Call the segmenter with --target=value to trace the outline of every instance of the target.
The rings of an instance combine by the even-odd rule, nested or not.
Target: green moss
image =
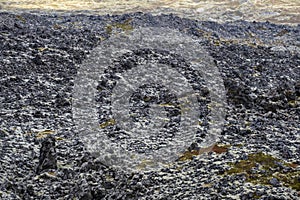
[[[110,25],[107,25],[106,30],[107,34],[111,35],[114,29],[119,29],[123,31],[131,31],[133,30],[133,26],[130,23],[132,19],[128,19],[122,23],[114,23]]]
[[[270,155],[261,152],[248,155],[248,159],[240,161],[236,163],[229,163],[233,167],[224,174],[232,175],[235,174],[245,174],[246,178],[246,181],[250,182],[254,184],[259,184],[270,185],[270,179],[275,178],[285,186],[290,187],[295,190],[300,191],[300,180],[299,182],[300,175],[300,171],[296,169],[297,165],[285,162],[281,160]],[[281,166],[279,165],[283,165],[291,168],[289,172],[283,171]]]
[[[284,185],[288,186],[295,190],[300,191],[300,171],[292,171],[294,172],[284,173],[278,173],[274,174],[275,179],[276,178],[284,183]]]

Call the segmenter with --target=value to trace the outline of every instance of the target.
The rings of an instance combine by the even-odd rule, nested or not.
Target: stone
[[[276,186],[280,186],[280,183],[277,178],[273,178],[269,181],[271,185]]]
[[[57,169],[57,159],[55,145],[55,138],[51,135],[47,136],[42,142],[42,145],[40,150],[39,163],[37,168],[36,173],[39,174],[44,171],[46,171],[52,169]]]

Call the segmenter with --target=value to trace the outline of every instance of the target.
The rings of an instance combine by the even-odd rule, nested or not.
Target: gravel
[[[0,199],[168,199],[299,199],[299,190],[294,189],[283,183],[275,177],[271,177],[268,184],[250,183],[244,173],[230,174],[225,173],[232,167],[232,163],[247,159],[249,154],[260,152],[273,156],[286,163],[293,163],[293,167],[286,167],[286,171],[300,171],[300,55],[300,26],[288,26],[269,23],[238,21],[221,24],[214,22],[189,20],[170,15],[153,16],[149,14],[139,13],[109,16],[98,16],[77,14],[38,13],[40,14],[0,12],[0,129]],[[201,45],[205,47],[217,66],[222,76],[227,94],[226,118],[222,133],[217,142],[228,146],[228,151],[224,153],[209,152],[185,161],[175,161],[165,168],[155,171],[129,173],[106,165],[87,151],[75,128],[72,116],[72,90],[78,67],[87,57],[92,50],[113,35],[139,27],[167,27],[200,39]],[[133,60],[139,55],[146,56],[149,52],[141,51],[129,56]],[[170,55],[167,59],[176,59]]]

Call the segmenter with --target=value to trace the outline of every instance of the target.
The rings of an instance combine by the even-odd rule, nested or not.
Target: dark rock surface
[[[39,162],[36,173],[39,174],[44,171],[46,170],[53,169],[57,169],[57,162],[55,146],[55,138],[50,135],[42,142],[40,151]]]
[[[244,174],[226,175],[225,171],[231,168],[230,164],[246,158],[248,154],[261,151],[274,156],[286,162],[295,164],[287,169],[299,172],[300,156],[300,91],[300,25],[294,27],[275,24],[239,21],[222,24],[189,20],[170,15],[153,16],[148,14],[139,13],[116,16],[100,16],[68,14],[62,15],[51,13],[32,14],[28,13],[17,14],[1,12],[0,17],[0,171],[0,199],[256,199],[298,199],[299,191],[281,183],[275,178],[271,178],[269,184],[252,184],[247,182]],[[79,64],[86,58],[90,51],[110,36],[111,32],[120,32],[126,29],[149,26],[156,27],[169,27],[198,38],[203,38],[202,44],[213,58],[223,78],[227,94],[226,122],[219,142],[231,146],[228,152],[222,154],[208,153],[184,162],[176,162],[162,170],[144,173],[126,173],[105,165],[93,155],[87,152],[74,127],[71,104],[73,81]],[[42,143],[41,136],[51,133],[44,130],[55,130],[54,136],[47,139]],[[42,164],[48,159],[52,160],[49,165]]]

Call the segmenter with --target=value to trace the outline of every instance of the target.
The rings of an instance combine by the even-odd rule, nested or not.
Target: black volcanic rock
[[[215,22],[186,19],[171,15],[161,15],[155,16],[145,13],[135,13],[120,15],[106,16],[72,13],[10,13],[0,11],[0,198],[9,200],[14,199],[189,199],[298,199],[298,191],[277,179],[270,179],[267,184],[249,184],[245,174],[237,174],[230,176],[225,173],[234,163],[247,159],[249,154],[257,152],[264,152],[294,166],[299,165],[300,155],[299,115],[300,77],[300,34],[300,26],[290,26],[261,22],[234,21],[222,24]],[[119,34],[123,31],[125,22],[125,28],[154,27],[167,27],[196,38],[211,57],[219,70],[225,86],[227,101],[225,123],[219,142],[228,146],[228,152],[219,154],[209,152],[199,156],[190,156],[191,160],[172,163],[159,171],[128,173],[104,164],[96,157],[90,156],[83,141],[75,127],[72,115],[72,91],[79,64],[85,61],[92,51],[104,41],[109,40],[112,32]],[[110,99],[102,96],[108,95],[114,86],[111,80],[116,79],[116,74],[134,68],[138,62],[147,59],[154,61],[158,58],[167,65],[177,66],[186,71],[187,75],[193,77],[186,66],[185,60],[166,51],[152,51],[140,49],[134,52],[126,53],[112,62],[115,66],[105,81],[98,84],[97,90],[104,93],[97,98],[109,106]],[[58,130],[55,137],[47,137],[41,142],[35,137],[36,130]],[[199,89],[202,98],[209,96],[209,92],[201,84],[201,79],[194,78],[191,82]],[[115,141],[126,136],[121,130],[115,129],[107,134]],[[299,176],[299,166],[294,168],[287,165],[284,169],[287,176],[291,171]],[[203,131],[198,133],[200,139],[209,127],[208,121],[202,120]],[[209,112],[209,106],[204,106],[200,114],[204,118]],[[170,110],[171,116],[177,124],[177,110]],[[198,151],[200,147],[193,144],[189,150]],[[284,35],[276,34],[282,32],[288,33]],[[206,99],[201,103],[208,104]]]
[[[55,139],[54,137],[50,135],[44,139],[41,145],[39,160],[38,166],[36,172],[38,174],[44,171],[50,170],[53,169],[57,169],[57,158],[55,146]]]

